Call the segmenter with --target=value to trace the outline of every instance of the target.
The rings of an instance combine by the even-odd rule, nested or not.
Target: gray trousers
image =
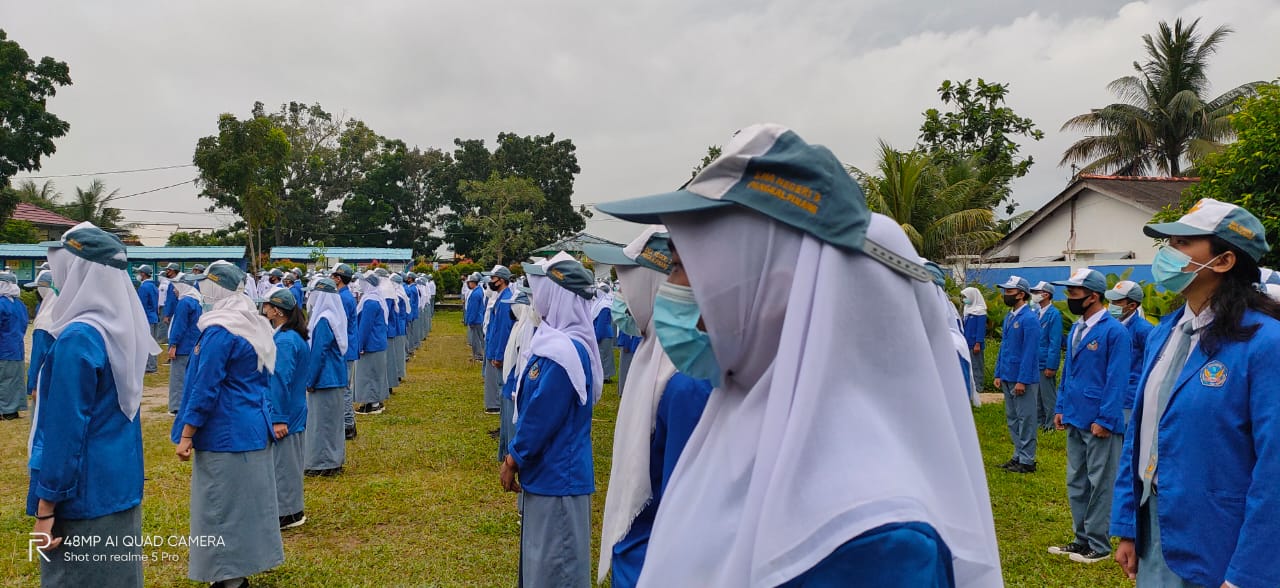
[[[484,353],[484,338],[481,324],[475,325],[468,325],[468,342],[471,348],[472,354],[472,358],[478,360],[482,360]]]
[[[1138,557],[1137,588],[1205,588],[1182,579],[1169,568],[1163,556],[1157,506],[1158,498],[1154,493],[1149,498],[1146,504],[1139,508],[1138,519]]]
[[[488,360],[485,360],[483,372],[484,406],[486,410],[501,410],[501,404],[500,398],[502,385],[502,372],[501,368],[493,366]]]
[[[180,410],[184,393],[185,379],[185,373],[187,369],[190,355],[177,355],[171,361],[170,366],[168,400],[168,410],[175,413]]]
[[[0,360],[0,414],[9,414],[27,410],[28,405],[25,383],[26,383],[26,373],[23,360]]]
[[[347,366],[349,375],[348,380],[348,384],[343,393],[345,402],[344,407],[344,415],[343,420],[345,428],[351,428],[355,427],[354,398],[353,392],[354,386],[357,361],[353,360],[347,360]]]
[[[1109,529],[1113,489],[1116,476],[1117,456],[1114,446],[1119,437],[1114,435],[1104,438],[1096,437],[1088,430],[1068,425],[1066,447],[1067,452],[1066,483],[1076,542],[1087,545],[1098,553],[1110,553]]]
[[[1054,419],[1056,407],[1057,393],[1057,376],[1055,371],[1055,377],[1045,377],[1042,369],[1040,379],[1038,394],[1038,419],[1040,427],[1047,430],[1054,428]]]
[[[984,390],[986,374],[985,357],[985,350],[974,353],[970,347],[971,363],[971,372],[974,385],[974,390],[980,392]]]
[[[606,381],[615,377],[616,370],[616,365],[614,351],[615,343],[615,339],[610,338],[598,341],[598,348],[603,371],[603,376]]]
[[[1013,459],[1024,464],[1032,464],[1036,463],[1037,441],[1037,428],[1038,384],[1027,385],[1024,393],[1020,396],[1014,394],[1015,382],[1003,381],[1006,419],[1014,447]]]
[[[48,561],[38,555],[33,555],[39,561],[41,587],[91,586],[107,588],[143,587],[143,550],[136,543],[127,547],[124,537],[136,538],[142,536],[142,507],[137,505],[129,509],[92,519],[75,520],[58,518],[54,520],[53,535],[64,537],[97,537],[102,541],[96,545],[82,545],[71,547],[65,542],[57,548],[43,552]],[[114,545],[106,545],[108,538],[114,539]]]
[[[151,335],[158,344],[162,343],[167,337],[167,326],[162,320],[150,325]],[[151,354],[148,358],[145,369],[149,373],[157,371],[158,367],[157,356]]]
[[[590,495],[570,496],[543,496],[527,492],[523,493],[524,503],[521,529],[519,586],[523,588],[591,588],[591,558]]]
[[[628,376],[630,367],[634,353],[624,349],[620,349],[619,358],[619,376],[617,390],[620,397],[623,394],[625,382]]]

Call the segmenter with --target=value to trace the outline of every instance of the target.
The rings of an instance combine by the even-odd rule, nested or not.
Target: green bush
[[[21,301],[27,306],[29,318],[34,319],[37,306],[39,302],[38,296],[35,291],[31,291],[23,290],[20,294]]]

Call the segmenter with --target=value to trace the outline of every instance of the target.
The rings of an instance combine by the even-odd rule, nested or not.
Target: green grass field
[[[358,416],[359,439],[348,443],[346,473],[338,478],[306,478],[306,525],[284,532],[286,562],[279,568],[252,578],[253,586],[512,586],[516,577],[519,527],[514,495],[501,492],[497,480],[496,444],[487,433],[498,426],[498,417],[483,415],[479,364],[470,363],[458,312],[437,314],[433,332],[410,365],[408,382],[392,396],[383,415]],[[1064,436],[1060,433],[1041,436],[1039,473],[1027,476],[1008,474],[993,466],[1008,459],[1010,447],[1003,419],[1002,405],[979,408],[976,417],[989,477],[1006,581],[1011,586],[1131,586],[1112,562],[1084,566],[1046,553],[1046,546],[1070,539],[1070,518],[1064,488]],[[37,586],[38,566],[27,561],[27,535],[34,521],[24,511],[28,480],[25,448],[30,420],[0,422],[0,565],[0,586]],[[146,473],[143,531],[145,535],[184,535],[188,532],[189,462],[178,462],[168,439],[170,419],[159,406],[143,408]],[[593,498],[595,554],[608,475],[614,419],[619,399],[611,384],[596,411],[593,431],[598,492]],[[160,548],[144,567],[147,586],[198,586],[186,579],[186,548]],[[147,379],[148,386],[165,386],[166,367]]]

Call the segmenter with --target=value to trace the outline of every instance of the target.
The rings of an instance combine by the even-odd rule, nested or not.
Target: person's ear
[[[1233,268],[1237,261],[1235,252],[1228,250],[1221,255],[1214,263],[1211,267],[1212,271],[1222,274],[1229,272]]]

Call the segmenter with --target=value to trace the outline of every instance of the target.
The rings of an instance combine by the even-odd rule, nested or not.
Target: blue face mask
[[[1120,320],[1123,316],[1125,310],[1124,307],[1116,304],[1109,304],[1107,309],[1109,314],[1113,317]]]
[[[641,334],[639,328],[627,307],[625,300],[619,296],[615,296],[610,309],[611,317],[614,326],[618,328],[620,332],[633,336],[638,336]]]
[[[1151,268],[1153,278],[1157,284],[1165,289],[1176,293],[1180,293],[1193,282],[1198,272],[1202,269],[1209,267],[1221,254],[1213,258],[1206,264],[1195,263],[1190,256],[1171,246],[1165,245],[1158,250],[1154,258]],[[1183,271],[1191,266],[1198,266],[1191,271]]]
[[[714,355],[708,335],[696,327],[701,315],[691,288],[663,282],[659,288],[655,301],[654,320],[657,338],[678,371],[693,378],[709,380],[715,386],[719,386],[721,370]]]

